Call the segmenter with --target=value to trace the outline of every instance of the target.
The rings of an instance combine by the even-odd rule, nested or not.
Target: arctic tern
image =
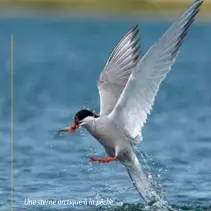
[[[136,26],[125,35],[113,50],[103,70],[100,75],[97,85],[99,90],[100,100],[100,113],[99,115],[87,109],[81,110],[75,114],[74,121],[70,127],[61,128],[58,132],[73,132],[81,126],[87,129],[93,137],[95,137],[101,143],[108,155],[108,158],[91,158],[90,161],[104,163],[114,161],[119,161],[125,166],[134,185],[141,196],[148,205],[163,200],[157,192],[150,179],[145,173],[134,151],[133,145],[139,143],[142,139],[141,130],[144,125],[151,110],[160,85],[174,64],[182,44],[195,17],[198,13],[203,0],[195,0],[192,4],[171,26],[166,32],[149,50],[141,59],[140,56],[140,42],[138,25]]]

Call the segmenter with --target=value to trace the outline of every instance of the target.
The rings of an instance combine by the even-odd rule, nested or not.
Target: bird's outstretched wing
[[[167,31],[158,42],[156,42],[137,65],[137,66],[131,74],[126,86],[119,99],[115,107],[109,116],[112,120],[117,122],[130,137],[133,143],[137,143],[139,138],[141,134],[141,128],[147,120],[147,115],[150,114],[156,95],[159,89],[160,84],[166,76],[175,61],[177,55],[186,35],[188,32],[188,30],[193,22],[196,15],[198,13],[203,0],[198,0],[193,3],[180,17]]]
[[[136,26],[128,32],[121,40],[112,52],[104,68],[100,75],[98,82],[98,86],[100,97],[100,115],[108,115],[112,111],[118,100],[124,88],[127,83],[129,77],[134,68],[137,64],[139,59],[140,49],[140,44],[139,31],[138,26]]]

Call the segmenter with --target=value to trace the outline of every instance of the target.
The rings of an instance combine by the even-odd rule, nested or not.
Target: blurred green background
[[[112,14],[119,15],[117,14],[140,15],[144,14],[163,15],[177,15],[186,8],[188,7],[193,0],[0,0],[0,4],[1,12],[10,11],[8,14],[15,14],[14,11],[19,11],[22,9],[27,12],[28,10],[36,12],[36,11],[51,12],[55,11],[68,12],[73,12],[80,15],[84,13],[89,14]],[[201,17],[211,17],[211,0],[205,0],[204,4],[200,13]],[[17,10],[13,10],[13,13],[11,11],[11,8]]]

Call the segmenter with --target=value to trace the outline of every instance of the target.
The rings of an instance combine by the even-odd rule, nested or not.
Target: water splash
[[[158,201],[152,204],[147,205],[145,208],[146,211],[177,211],[169,205],[167,201],[166,201],[164,196],[163,193],[162,187],[160,183],[157,182],[159,181],[154,180],[152,175],[151,173],[151,169],[149,163],[148,165],[148,160],[150,160],[151,161],[153,166],[155,166],[156,165],[152,158],[145,152],[141,151],[137,146],[134,146],[134,148],[137,153],[137,155],[140,155],[141,157],[141,161],[143,162],[143,166],[146,171],[147,171],[147,175],[149,179],[151,184],[152,184],[156,191],[159,196],[160,196],[161,200]],[[158,173],[159,171],[159,174],[157,174],[157,178],[159,178],[160,177],[160,172],[162,171],[162,168],[159,168]]]

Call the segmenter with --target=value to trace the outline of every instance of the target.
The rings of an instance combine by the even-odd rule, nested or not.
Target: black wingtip
[[[191,15],[190,16],[189,20],[187,22],[184,26],[184,29],[180,35],[178,39],[178,41],[176,45],[175,44],[175,49],[172,53],[172,55],[174,58],[177,54],[182,44],[183,43],[186,36],[191,26],[194,21],[197,14],[199,13],[201,4],[203,3],[203,0],[198,0],[200,1],[195,1],[194,4],[196,6],[192,7],[194,8]],[[199,4],[196,4],[197,3]]]
[[[137,23],[130,31],[130,32],[137,33],[139,32],[139,27]]]
[[[196,1],[192,4],[194,4],[198,3],[197,5],[198,9],[202,4],[204,1],[205,0],[194,0]]]
[[[205,1],[203,0],[195,0],[195,2],[201,2],[201,3]]]
[[[135,30],[137,30],[139,28],[137,23],[133,28]]]

